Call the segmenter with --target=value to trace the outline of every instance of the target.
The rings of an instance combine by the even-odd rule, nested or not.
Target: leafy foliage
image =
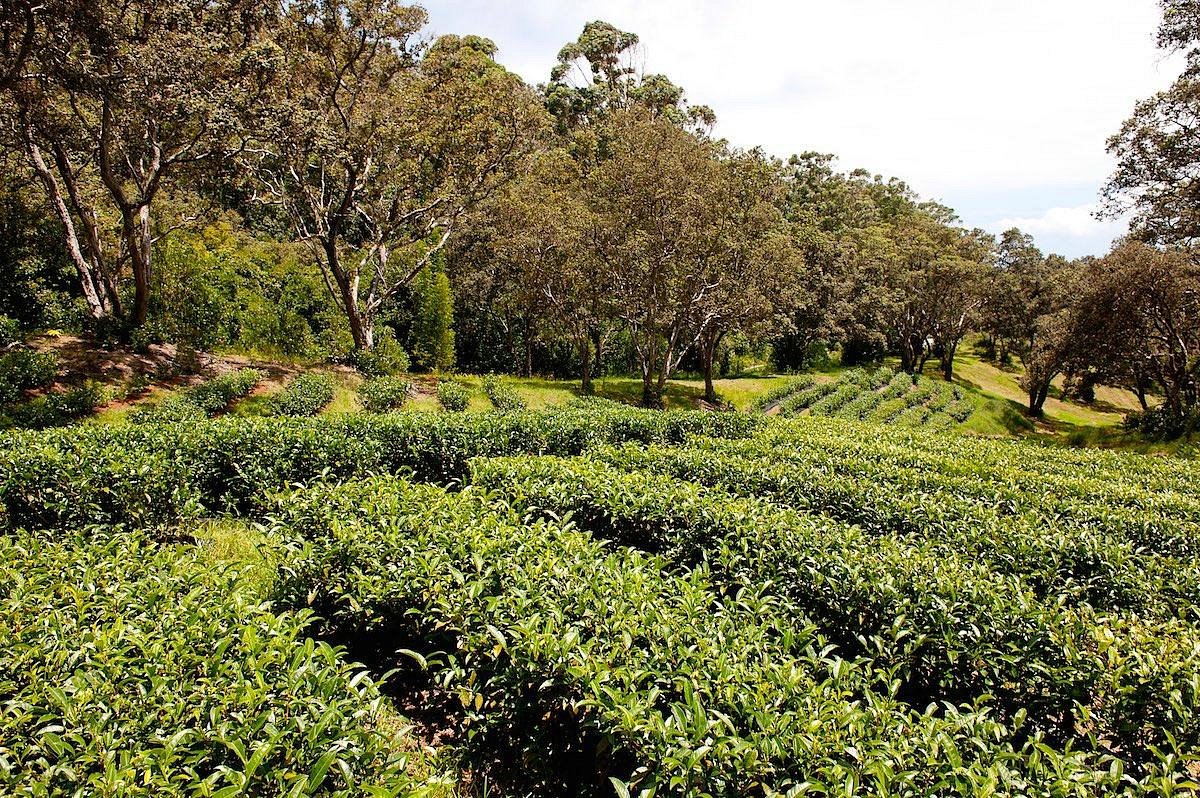
[[[450,793],[446,777],[409,775],[410,759],[399,730],[387,732],[379,689],[361,670],[345,663],[333,647],[307,639],[308,613],[276,613],[251,593],[235,571],[213,568],[199,552],[156,547],[141,534],[119,530],[52,536],[23,533],[0,537],[0,635],[0,791],[10,794],[106,794],[128,796],[195,796],[239,793],[341,796]]]
[[[459,383],[447,380],[440,380],[437,386],[437,398],[443,409],[452,412],[462,412],[466,410],[470,399],[469,391]]]
[[[527,522],[503,507],[492,509],[473,491],[455,494],[379,479],[302,493],[282,503],[274,533],[291,543],[288,564],[276,588],[277,601],[317,609],[329,632],[358,639],[380,634],[417,642],[396,664],[416,662],[462,703],[470,747],[499,748],[521,774],[523,791],[542,794],[610,795],[607,775],[632,789],[686,795],[739,794],[762,786],[783,791],[804,784],[854,784],[906,794],[970,792],[971,784],[992,779],[1028,784],[1047,795],[1071,795],[1079,785],[1116,789],[1117,776],[1096,771],[1082,755],[1057,753],[1039,742],[1023,749],[1003,725],[971,711],[919,712],[870,686],[879,676],[866,665],[832,657],[800,610],[757,586],[745,585],[735,597],[721,598],[704,566],[680,576],[664,575],[665,561],[621,548],[612,550],[578,530],[548,521]],[[933,744],[954,751],[950,757],[928,757]]]
[[[42,433],[21,433],[0,438],[0,502],[6,511],[1,524],[6,527],[65,529],[99,523],[150,528],[216,511],[259,512],[267,505],[267,494],[293,484],[372,473],[410,472],[423,480],[444,482],[464,477],[470,457],[533,453],[576,454],[593,445],[629,441],[679,443],[693,435],[744,437],[757,427],[757,420],[744,415],[689,412],[649,412],[609,403],[603,407],[545,412],[518,412],[502,414],[416,413],[309,419],[226,419],[188,424],[148,424],[118,427],[86,427]]]
[[[131,418],[139,423],[187,422],[217,415],[225,410],[237,399],[248,395],[265,376],[262,371],[249,367],[215,377],[197,386],[169,396],[155,405],[138,409]]]
[[[512,386],[506,383],[496,376],[491,375],[483,379],[483,390],[497,412],[508,412],[521,410],[525,409],[525,402]]]
[[[810,379],[797,381],[770,402],[778,404],[780,416],[793,417],[804,413],[815,416],[865,420],[911,427],[928,425],[944,430],[966,421],[974,411],[974,403],[957,387],[945,382],[882,367],[871,371],[856,369],[844,373],[836,383],[817,383]]]
[[[365,382],[359,390],[359,397],[364,409],[370,412],[381,413],[400,409],[408,399],[412,388],[412,381],[403,378],[383,376],[371,379]]]
[[[272,400],[272,409],[277,415],[290,416],[315,416],[333,400],[335,391],[335,383],[332,375],[309,372],[296,377]]]

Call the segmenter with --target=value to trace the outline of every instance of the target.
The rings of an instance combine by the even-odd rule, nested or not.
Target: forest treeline
[[[138,346],[164,340],[196,348],[230,347],[286,356],[343,358],[373,372],[407,368],[555,374],[583,379],[615,371],[640,374],[645,404],[659,404],[666,380],[681,370],[703,373],[711,400],[713,377],[745,355],[768,354],[777,370],[800,370],[835,350],[844,363],[867,363],[892,354],[912,373],[934,361],[947,380],[964,337],[980,333],[991,357],[1020,360],[1030,413],[1038,416],[1057,376],[1082,398],[1100,384],[1129,388],[1143,401],[1147,425],[1183,430],[1196,415],[1200,353],[1200,270],[1193,247],[1200,221],[1193,184],[1200,159],[1200,134],[1188,123],[1200,110],[1200,3],[1164,0],[1159,45],[1187,53],[1188,68],[1170,89],[1142,102],[1108,144],[1119,165],[1105,192],[1107,214],[1133,213],[1133,233],[1102,258],[1069,259],[1041,252],[1019,229],[998,236],[965,227],[949,207],[917,196],[902,180],[838,169],[833,155],[808,152],[781,159],[713,137],[715,114],[664,75],[641,72],[637,36],[598,20],[563,47],[546,82],[531,87],[496,60],[496,46],[483,36],[428,36],[426,11],[389,0],[6,0],[0,21],[3,164],[0,210],[0,311],[27,329],[70,328]]]

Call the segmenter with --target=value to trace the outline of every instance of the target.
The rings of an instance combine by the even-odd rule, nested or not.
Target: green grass
[[[335,374],[334,399],[320,412],[327,414],[358,412],[362,410],[362,406],[359,401],[357,391],[363,380],[358,374]]]
[[[206,519],[184,525],[178,530],[181,534],[192,537],[214,564],[238,564],[244,566],[242,577],[252,588],[255,595],[265,600],[268,595],[276,573],[278,561],[269,541],[258,526],[247,520],[227,517],[216,519]]]

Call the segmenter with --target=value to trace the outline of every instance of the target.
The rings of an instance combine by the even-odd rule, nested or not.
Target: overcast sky
[[[743,0],[739,2],[664,0],[425,0],[433,33],[478,33],[496,41],[500,61],[533,83],[546,81],[560,46],[577,37],[586,21],[600,18],[641,36],[646,72],[663,72],[687,91],[689,101],[711,105],[719,117],[716,133],[743,147],[759,145],[779,156],[809,150],[835,153],[843,170],[858,167],[906,180],[919,193],[954,207],[968,224],[997,232],[1015,224],[1036,237],[1041,248],[1067,255],[1102,254],[1126,228],[1120,223],[1094,221],[1091,214],[1099,189],[1113,168],[1104,146],[1139,99],[1166,87],[1180,70],[1179,60],[1165,57],[1153,46],[1159,11],[1155,0]]]

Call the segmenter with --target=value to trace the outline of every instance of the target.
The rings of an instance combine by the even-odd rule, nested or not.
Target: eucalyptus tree
[[[152,250],[161,229],[156,226],[155,207],[180,177],[212,164],[238,148],[260,105],[263,89],[271,80],[279,53],[271,38],[275,6],[246,0],[49,0],[35,5],[19,1],[4,6],[0,34],[5,50],[4,79],[6,131],[25,155],[58,221],[91,316],[96,320],[127,317],[136,326],[147,321]],[[118,287],[128,273],[134,285],[133,313],[125,314]]]
[[[1113,218],[1132,211],[1131,229],[1138,238],[1161,244],[1191,244],[1200,239],[1200,71],[1200,6],[1193,0],[1159,0],[1164,16],[1158,32],[1158,45],[1165,50],[1183,53],[1186,59],[1185,70],[1167,89],[1137,103],[1131,115],[1108,141],[1108,151],[1117,159],[1117,168],[1103,190],[1103,212]]]
[[[532,305],[540,309],[543,324],[551,325],[568,339],[576,351],[583,391],[592,392],[593,341],[603,338],[611,323],[605,308],[605,287],[599,258],[585,245],[585,235],[592,220],[585,197],[582,170],[568,152],[557,147],[535,155],[521,175],[498,195],[491,212],[491,229],[495,232],[491,247],[492,259],[504,265],[511,275],[513,288]]]
[[[736,290],[738,280],[760,269],[764,237],[776,218],[769,189],[755,174],[758,169],[741,170],[726,157],[723,146],[640,109],[613,115],[608,156],[587,175],[585,191],[591,218],[584,242],[597,260],[606,299],[606,312],[621,323],[629,333],[643,380],[643,403],[650,407],[660,404],[665,384],[689,349],[715,330],[728,329],[735,316],[721,300]]]
[[[1031,243],[1033,239],[1013,228],[1002,235],[995,254],[997,269],[990,275],[983,308],[986,325],[1010,351],[1019,356],[1024,370],[1018,381],[1028,398],[1028,412],[1040,417],[1053,380],[1069,368],[1074,355],[1075,323],[1073,301],[1080,288],[1078,264],[1056,255],[1045,256]]]
[[[1078,322],[1076,332],[1080,356],[1105,379],[1112,380],[1137,392],[1145,407],[1146,380],[1158,388],[1164,409],[1178,418],[1184,418],[1200,407],[1200,266],[1189,253],[1176,250],[1163,250],[1130,240],[1119,243],[1108,256],[1091,265],[1076,301]]]
[[[682,126],[690,125],[711,126],[715,120],[712,110],[706,106],[687,104],[683,89],[661,74],[643,74],[640,68],[641,55],[638,35],[621,30],[609,23],[597,20],[586,23],[579,37],[562,48],[548,82],[543,88],[547,107],[555,119],[560,133],[567,134],[601,126],[615,114],[637,108]]]
[[[505,181],[510,166],[529,152],[544,124],[542,106],[519,78],[494,62],[494,44],[478,37],[444,36],[429,44],[420,37],[427,18],[424,10],[389,0],[300,0],[287,4],[281,31],[284,64],[273,106],[273,119],[249,163],[260,200],[276,203],[287,213],[297,237],[308,245],[333,298],[346,317],[356,350],[373,348],[376,322],[382,309],[443,249],[466,212]]]
[[[717,231],[720,237],[714,243],[721,253],[709,272],[711,288],[693,309],[699,326],[695,343],[705,383],[705,399],[714,402],[718,399],[713,382],[715,358],[721,342],[732,333],[769,334],[793,308],[803,269],[802,257],[794,243],[792,227],[787,224],[780,210],[779,196],[782,189],[776,166],[758,150],[744,153],[727,153],[722,159],[725,214]]]

